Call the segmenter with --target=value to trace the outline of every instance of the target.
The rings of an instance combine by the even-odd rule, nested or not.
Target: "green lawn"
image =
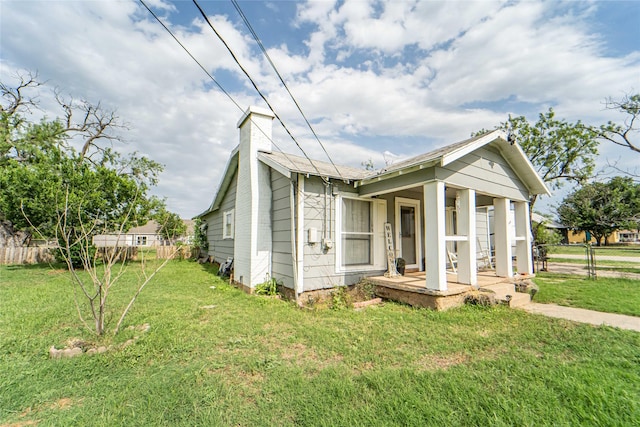
[[[640,333],[604,327],[595,327],[547,318],[505,308],[466,307],[445,312],[437,312],[390,303],[364,310],[302,310],[285,301],[247,295],[223,283],[209,270],[188,261],[173,261],[141,295],[124,326],[150,323],[151,329],[134,344],[118,351],[72,359],[50,360],[47,355],[50,345],[62,346],[70,337],[118,345],[134,335],[129,329],[116,337],[97,340],[78,327],[66,273],[39,267],[0,267],[0,425],[118,425],[253,426],[274,425],[347,426],[368,425],[631,425],[640,419]],[[126,280],[113,296],[115,305],[122,305],[134,280]]]
[[[585,277],[540,272],[536,274],[535,282],[540,287],[540,291],[535,295],[535,301],[542,303],[555,303],[560,305],[590,309],[598,311],[640,316],[640,281],[628,279],[608,278],[589,279]]]
[[[638,257],[640,262],[640,247],[636,246],[600,246],[602,247],[593,246],[596,256],[600,255],[615,256],[625,256]],[[582,245],[566,245],[562,246],[549,246],[549,253],[554,255],[561,254],[585,255],[585,247]]]

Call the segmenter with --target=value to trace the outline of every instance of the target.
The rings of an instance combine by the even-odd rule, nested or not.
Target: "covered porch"
[[[394,235],[386,235],[388,259],[392,260],[394,256],[404,258],[410,247],[415,247],[415,253],[411,253],[413,264],[406,266],[425,273],[411,283],[416,288],[425,288],[424,292],[446,294],[458,290],[462,286],[478,288],[486,276],[478,272],[480,258],[494,270],[490,273],[496,278],[511,279],[514,275],[514,269],[521,275],[531,275],[533,270],[531,252],[532,240],[529,213],[529,199],[532,194],[550,194],[521,148],[501,131],[493,131],[393,165],[356,183],[360,197],[385,198],[387,205],[387,220]],[[481,231],[482,224],[477,219],[480,206],[492,211],[491,227]],[[455,279],[451,279],[446,269],[455,267]],[[482,233],[490,237],[490,245],[482,243]],[[389,242],[396,246],[390,250]]]
[[[386,247],[388,260],[402,258],[406,263],[406,271],[411,273],[418,272],[422,274],[394,277],[394,271],[387,272],[391,283],[409,283],[411,288],[421,288],[441,294],[456,293],[471,286],[477,288],[495,280],[502,281],[514,277],[514,271],[526,275],[532,274],[531,241],[528,201],[511,199],[440,181],[434,180],[421,185],[374,195],[378,199],[385,199],[387,207]]]

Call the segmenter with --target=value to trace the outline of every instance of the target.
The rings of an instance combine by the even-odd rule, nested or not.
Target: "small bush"
[[[262,283],[256,286],[255,290],[255,294],[260,295],[273,296],[277,295],[277,288],[278,284],[276,278],[267,276],[267,279]]]
[[[346,286],[337,286],[331,293],[331,308],[335,310],[339,310],[349,308],[352,304],[351,299],[348,293]]]

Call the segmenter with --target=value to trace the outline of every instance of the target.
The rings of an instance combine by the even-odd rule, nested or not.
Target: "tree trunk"
[[[13,225],[10,221],[6,220],[0,220],[0,247],[21,247],[26,246],[30,243],[31,237],[30,233],[23,231],[18,231],[14,229]]]

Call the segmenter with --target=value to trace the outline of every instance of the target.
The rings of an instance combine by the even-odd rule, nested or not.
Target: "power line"
[[[157,15],[151,10],[143,0],[139,0],[140,2],[149,12],[162,26],[180,46],[191,58],[205,73],[232,102],[243,112],[242,108],[224,88],[220,84],[207,70],[191,53],[179,40]]]
[[[244,109],[239,104],[221,85],[207,70],[191,53],[180,41],[173,33],[147,5],[143,0],[138,0],[161,25],[192,59],[231,101],[240,111],[244,113]],[[257,129],[272,143],[275,148],[285,156],[290,163],[295,164],[280,147],[275,142],[272,138],[263,131],[260,127],[256,125]]]
[[[261,40],[253,28],[248,19],[242,10],[237,0],[231,0],[233,5],[250,32],[274,71],[294,103],[301,115],[317,141],[320,145],[328,159],[335,169],[339,177],[343,178],[338,168],[330,156],[311,124],[302,110],[299,104],[281,75],[274,63],[270,57]]]
[[[193,2],[208,25],[227,49],[236,63],[240,68],[263,100],[288,134],[320,177],[324,180],[324,178],[317,167],[306,153],[297,140],[271,105],[264,94],[260,90],[255,82],[246,70],[241,64],[231,48],[229,46],[224,39],[213,26],[205,13],[196,0],[192,0]]]

